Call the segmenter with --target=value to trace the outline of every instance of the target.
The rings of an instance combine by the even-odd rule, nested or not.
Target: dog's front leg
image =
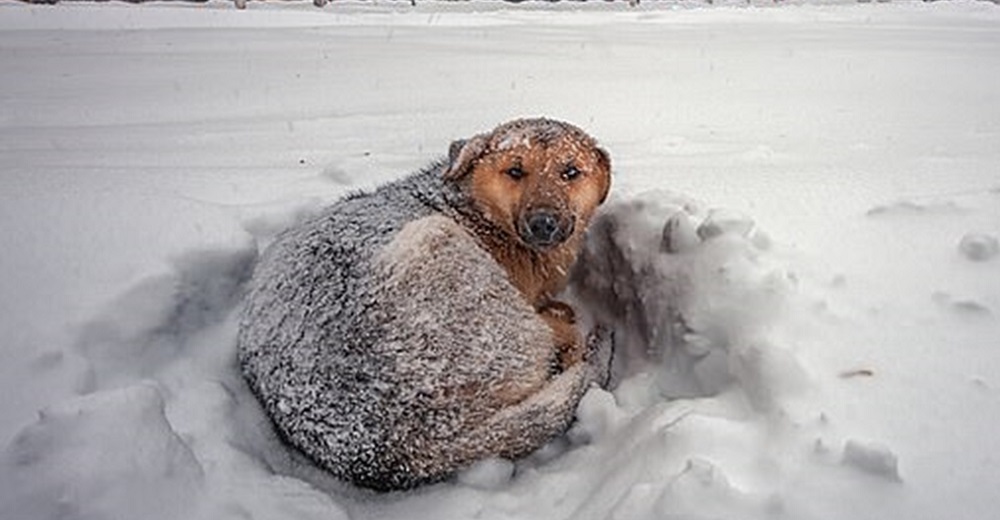
[[[570,367],[584,360],[586,351],[581,335],[576,326],[575,312],[571,306],[563,302],[549,299],[537,307],[538,313],[546,322],[553,332],[560,372],[564,371]]]

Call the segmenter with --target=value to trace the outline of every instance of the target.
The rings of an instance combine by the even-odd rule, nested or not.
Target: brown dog
[[[589,220],[609,191],[610,166],[607,154],[583,131],[565,123],[544,119],[518,120],[451,146],[448,160],[371,192],[344,198],[318,217],[282,234],[265,252],[256,268],[241,323],[238,349],[244,374],[283,437],[337,476],[363,486],[383,490],[407,488],[441,479],[484,457],[521,457],[565,430],[588,383],[607,372],[588,355],[603,337],[592,334],[585,343],[574,325],[574,310],[553,298],[564,288]]]

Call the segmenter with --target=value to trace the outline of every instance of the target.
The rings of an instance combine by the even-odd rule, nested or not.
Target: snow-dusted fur
[[[468,230],[473,228],[471,204],[460,184],[442,178],[447,161],[368,193],[345,198],[317,217],[283,233],[263,254],[252,280],[238,338],[240,364],[253,389],[283,437],[341,479],[379,490],[401,489],[439,480],[478,460],[494,456],[516,458],[536,449],[567,428],[576,406],[592,375],[582,362],[552,376],[556,353],[552,331],[511,283],[506,272]]]

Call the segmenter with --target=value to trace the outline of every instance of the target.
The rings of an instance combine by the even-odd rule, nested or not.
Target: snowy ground
[[[984,2],[693,8],[644,3],[638,10],[610,4],[337,4],[320,11],[305,3],[254,5],[240,13],[226,3],[35,7],[0,1],[0,438],[0,518],[619,518],[833,518],[987,519],[1000,507],[1000,375],[1000,258],[994,253],[1000,218],[1000,7]],[[443,154],[450,141],[522,115],[546,115],[576,122],[597,136],[614,157],[615,195],[578,295],[596,315],[617,316],[623,348],[621,383],[613,393],[594,391],[583,400],[574,431],[527,461],[489,461],[448,483],[410,493],[380,496],[347,488],[310,469],[278,444],[234,368],[234,308],[257,247],[285,225],[346,192],[398,177]],[[667,245],[662,225],[673,214]]]

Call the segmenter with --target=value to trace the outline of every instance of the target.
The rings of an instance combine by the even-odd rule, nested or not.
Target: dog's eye
[[[578,177],[583,173],[574,165],[568,165],[562,173],[562,177],[564,180],[571,181]]]
[[[524,177],[525,173],[520,167],[514,166],[516,167],[511,167],[507,169],[504,173],[508,176],[516,180]]]

